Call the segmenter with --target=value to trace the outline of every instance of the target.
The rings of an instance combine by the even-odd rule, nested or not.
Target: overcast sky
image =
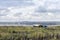
[[[8,22],[13,21],[60,21],[60,0],[0,0],[0,21],[10,21]]]

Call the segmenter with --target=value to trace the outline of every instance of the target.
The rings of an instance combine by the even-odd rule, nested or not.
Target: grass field
[[[45,28],[39,27],[27,27],[15,26],[0,26],[0,40],[60,40],[60,26],[54,27]]]

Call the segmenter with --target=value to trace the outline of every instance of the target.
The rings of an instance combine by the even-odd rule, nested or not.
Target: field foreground
[[[60,40],[60,26],[54,27],[45,28],[39,27],[27,27],[15,26],[0,26],[0,40]]]

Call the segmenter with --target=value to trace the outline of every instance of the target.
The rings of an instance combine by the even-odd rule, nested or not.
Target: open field
[[[27,27],[15,26],[0,26],[0,40],[60,40],[60,26],[54,27],[45,28],[39,27]]]

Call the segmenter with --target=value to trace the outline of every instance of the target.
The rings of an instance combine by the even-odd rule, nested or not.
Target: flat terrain
[[[60,40],[60,26],[54,27],[45,28],[41,27],[29,27],[17,26],[0,26],[0,40]]]

